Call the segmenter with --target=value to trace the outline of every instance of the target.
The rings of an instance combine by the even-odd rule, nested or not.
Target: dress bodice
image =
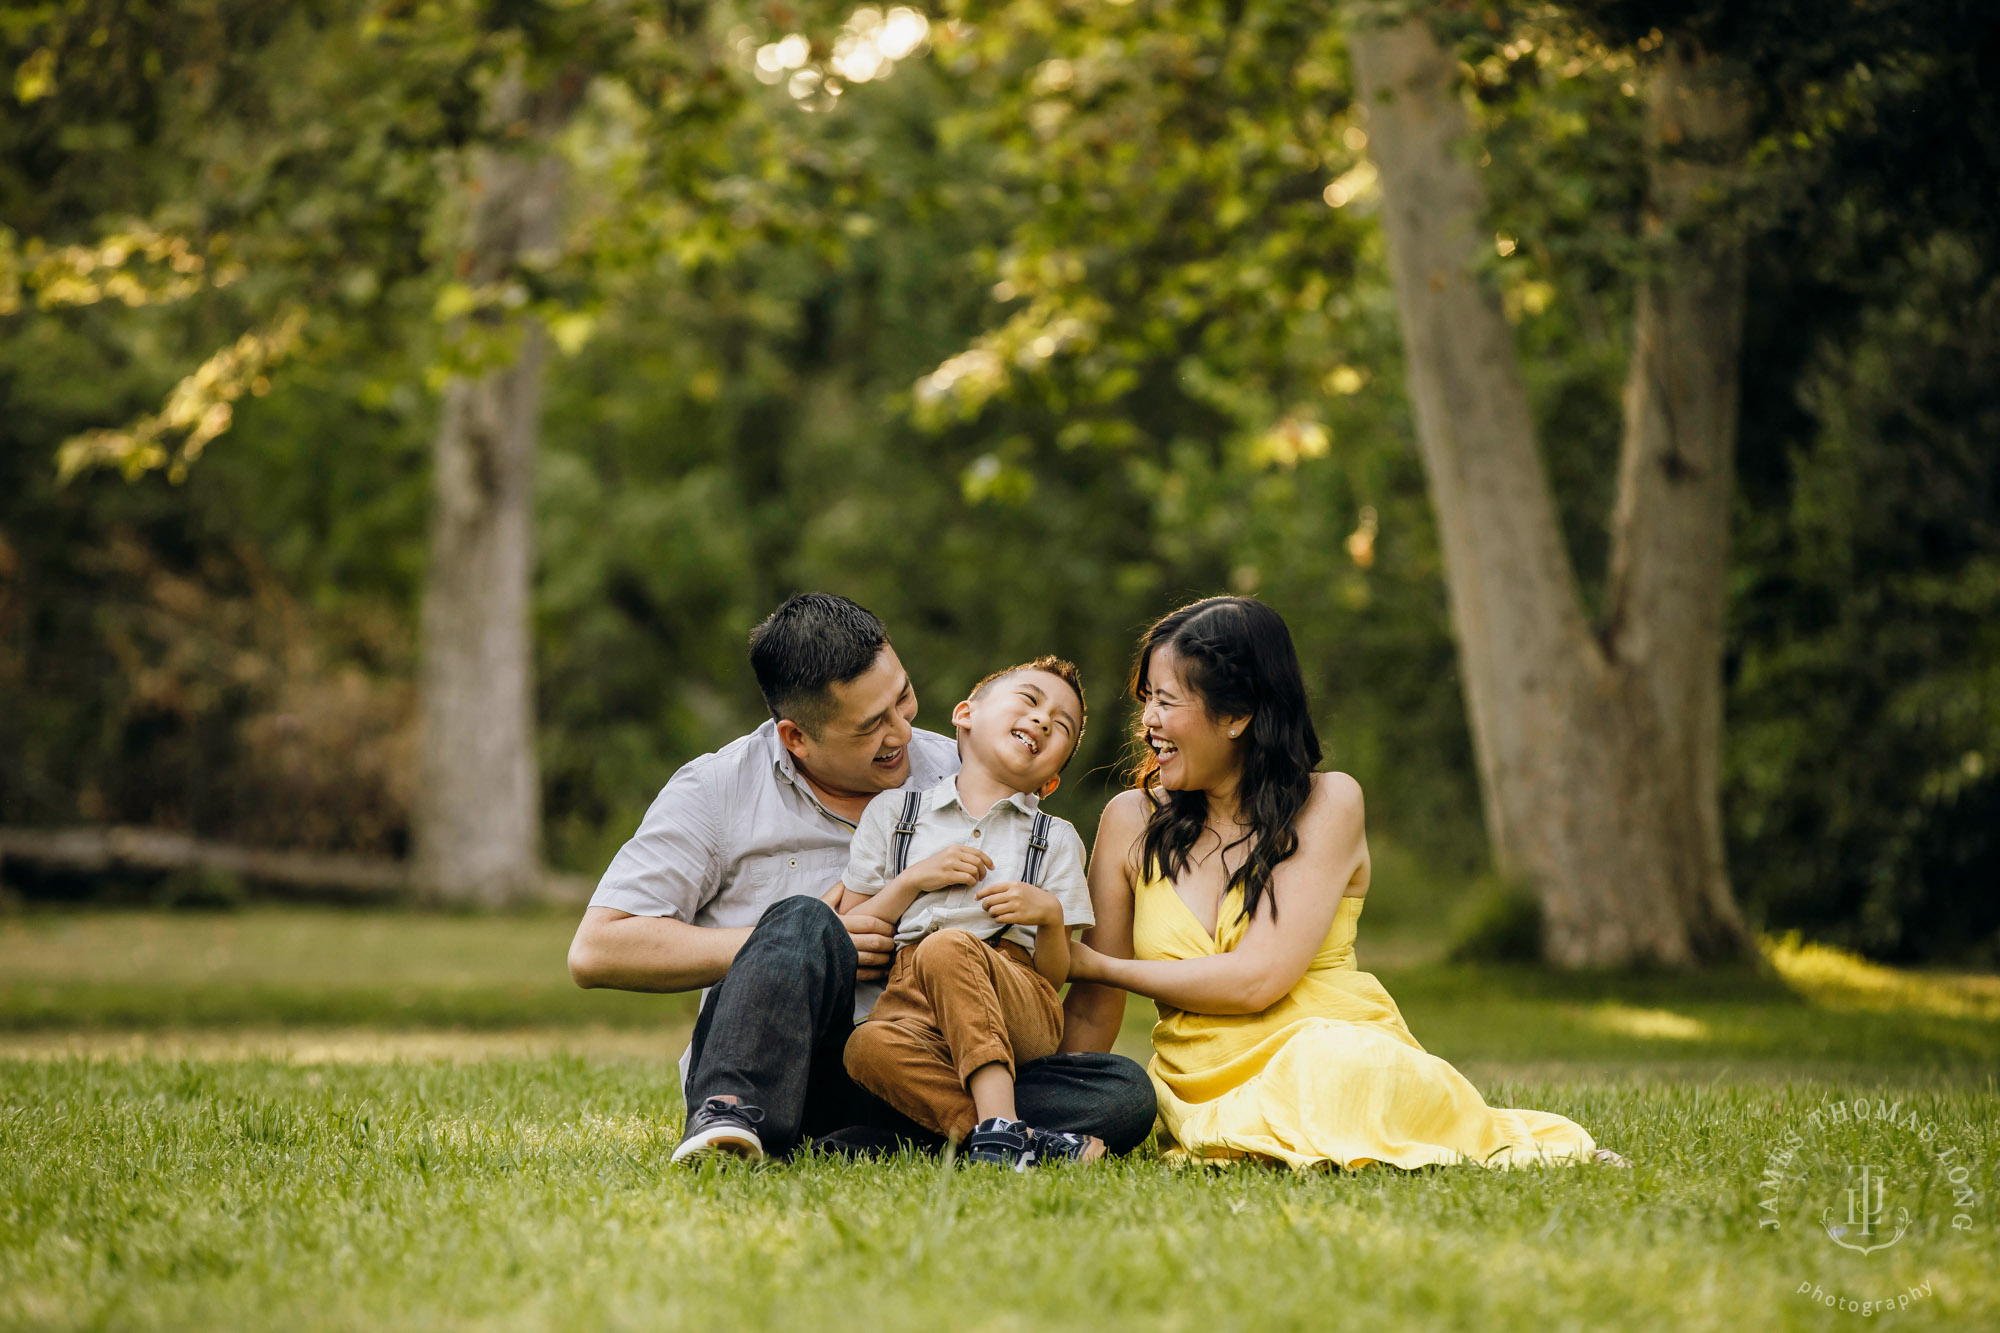
[[[1134,896],[1134,957],[1142,959],[1184,959],[1230,952],[1241,942],[1249,923],[1242,910],[1243,895],[1239,886],[1228,890],[1219,909],[1217,930],[1213,936],[1200,924],[1169,880],[1155,876],[1139,884]],[[1350,895],[1342,898],[1326,936],[1308,968],[1308,974],[1327,970],[1356,970],[1355,945],[1364,898]]]
[[[1158,1021],[1153,1031],[1154,1071],[1192,1100],[1202,1100],[1207,1088],[1234,1084],[1278,1050],[1292,1026],[1302,1021],[1325,1018],[1369,1025],[1395,1042],[1420,1050],[1391,996],[1371,974],[1358,970],[1354,949],[1364,899],[1344,895],[1324,940],[1306,970],[1286,995],[1258,1014],[1198,1014],[1158,1002]],[[1221,904],[1216,934],[1211,936],[1190,911],[1169,880],[1155,876],[1137,884],[1134,905],[1134,957],[1142,959],[1183,960],[1233,952],[1245,936],[1249,923],[1242,911],[1241,889],[1230,889]]]

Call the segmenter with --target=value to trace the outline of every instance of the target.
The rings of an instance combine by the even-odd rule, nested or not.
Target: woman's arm
[[[1197,959],[1144,961],[1130,959],[1129,914],[1124,957],[1083,945],[1072,950],[1071,979],[1116,986],[1186,1011],[1219,1015],[1257,1013],[1277,1002],[1302,978],[1328,932],[1341,899],[1366,859],[1362,795],[1358,783],[1343,773],[1316,777],[1312,794],[1298,820],[1299,849],[1275,870],[1271,889],[1282,916],[1262,907],[1234,951]]]
[[[1080,981],[1076,969],[1077,960],[1088,953],[1130,960],[1132,953],[1133,884],[1146,818],[1145,796],[1134,789],[1118,794],[1108,803],[1100,821],[1089,865],[1088,879],[1095,924],[1083,931],[1082,944],[1072,944],[1069,950],[1070,989],[1066,1001],[1061,1052],[1109,1052],[1122,1024],[1126,999],[1123,989]]]

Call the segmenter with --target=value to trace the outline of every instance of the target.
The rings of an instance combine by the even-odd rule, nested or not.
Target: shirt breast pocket
[[[760,885],[760,895],[767,903],[793,896],[820,896],[841,879],[848,858],[844,849],[823,848],[819,849],[785,852],[762,858],[754,871]]]

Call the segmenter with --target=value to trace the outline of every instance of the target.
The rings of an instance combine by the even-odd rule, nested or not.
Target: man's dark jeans
[[[854,1083],[846,1074],[842,1051],[851,1032],[857,956],[845,926],[825,902],[801,895],[769,906],[722,980],[710,990],[694,1031],[686,1093],[690,1108],[711,1096],[732,1095],[766,1113],[760,1129],[768,1153],[786,1156],[805,1139],[856,1126],[889,1132],[920,1146],[937,1146],[939,1140]],[[1155,1094],[1142,1068],[1125,1057],[1097,1053],[1063,1053],[1020,1065],[1014,1093],[1019,1117],[1039,1128],[1097,1135],[1112,1153],[1127,1153],[1146,1138],[1156,1117]]]

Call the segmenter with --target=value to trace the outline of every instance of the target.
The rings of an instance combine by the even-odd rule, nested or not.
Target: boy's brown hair
[[[1087,704],[1078,667],[1070,661],[1051,655],[1044,655],[1030,661],[1009,666],[993,672],[977,682],[968,693],[967,699],[976,698],[1002,679],[1022,671],[1038,671],[1056,676],[1074,691],[1079,703],[1078,731],[1072,742],[1070,754],[1064,758],[1064,768],[1078,750],[1087,719]]]

